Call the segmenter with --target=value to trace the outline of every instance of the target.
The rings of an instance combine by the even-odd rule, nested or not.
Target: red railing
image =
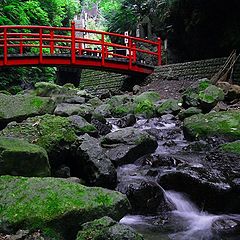
[[[3,56],[3,61],[4,65],[8,65],[8,61],[11,56],[18,55],[23,56],[28,55],[31,53],[38,55],[40,65],[46,56],[61,55],[67,54],[71,59],[71,64],[75,65],[77,57],[87,55],[101,58],[101,65],[104,66],[107,59],[126,59],[130,70],[134,64],[143,61],[144,56],[150,56],[153,58],[152,65],[161,65],[161,41],[160,37],[156,42],[134,37],[113,33],[92,30],[80,29],[76,28],[74,21],[70,27],[60,27],[38,26],[0,26],[0,52]],[[118,43],[112,43],[110,38],[114,38]],[[143,44],[144,49],[140,48]]]

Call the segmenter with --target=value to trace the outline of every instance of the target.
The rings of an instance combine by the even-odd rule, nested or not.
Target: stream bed
[[[204,158],[214,143],[202,142],[188,142],[184,139],[181,122],[177,120],[171,115],[166,115],[160,118],[148,119],[138,119],[134,127],[146,131],[157,138],[158,142],[158,147],[154,153],[144,157],[131,164],[123,165],[118,168],[118,185],[117,190],[125,193],[127,186],[134,185],[138,181],[150,181],[161,185],[165,200],[172,207],[165,212],[147,213],[143,214],[137,210],[131,215],[125,216],[120,222],[132,227],[144,236],[144,240],[240,240],[240,214],[221,213],[214,210],[214,213],[205,209],[204,202],[201,207],[192,201],[189,189],[184,189],[180,192],[178,188],[177,189],[169,187],[165,190],[161,183],[160,176],[170,172],[171,173],[180,169],[186,172],[191,175],[193,170],[203,169],[207,164]],[[110,119],[107,121],[113,125],[113,131],[119,130],[116,124],[117,119]],[[219,171],[211,168],[213,177],[219,175]],[[221,182],[216,184],[227,189],[227,184]],[[190,190],[198,194],[198,188],[196,184],[196,189]],[[193,188],[193,184],[188,187]],[[200,196],[203,193],[199,192]]]

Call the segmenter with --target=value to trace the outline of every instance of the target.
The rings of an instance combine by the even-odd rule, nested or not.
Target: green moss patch
[[[120,193],[100,188],[89,188],[76,183],[69,182],[63,179],[45,178],[28,178],[18,177],[2,176],[0,179],[0,232],[7,226],[15,230],[20,228],[32,230],[41,229],[51,229],[55,232],[59,232],[66,239],[73,239],[73,235],[76,234],[77,230],[82,223],[107,215],[111,216],[113,219],[118,220],[126,214],[129,208],[129,203],[126,197]]]
[[[186,138],[191,139],[204,138],[214,136],[218,136],[227,139],[231,139],[235,140],[240,138],[240,112],[238,111],[234,111],[230,112],[214,112],[206,114],[198,114],[185,119],[184,122],[184,133]]]
[[[240,154],[240,141],[234,141],[236,142],[227,143],[220,146],[220,149],[224,150],[226,152],[231,153]]]

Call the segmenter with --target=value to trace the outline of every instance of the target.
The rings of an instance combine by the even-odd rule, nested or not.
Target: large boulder
[[[132,228],[118,223],[109,217],[105,217],[98,219],[91,222],[88,222],[82,225],[82,230],[78,232],[77,239],[75,240],[107,240],[105,239],[112,240],[143,240],[143,237],[139,234]]]
[[[77,232],[80,228],[81,224],[105,216],[111,217],[115,220],[119,220],[129,211],[130,205],[126,197],[120,193],[100,188],[88,188],[77,183],[73,183],[63,179],[49,178],[25,178],[21,177],[1,176],[0,181],[0,232],[14,232],[19,229],[23,229],[36,230],[41,229],[43,233],[54,235],[56,237],[50,236],[54,239],[63,239],[70,240],[75,239]]]
[[[130,127],[123,129],[108,134],[102,138],[101,142],[102,146],[106,148],[107,150],[106,154],[112,162],[116,165],[120,165],[126,163],[131,163],[144,155],[154,152],[158,146],[157,142],[155,138],[144,131]]]
[[[37,144],[42,147],[47,151],[49,158],[51,166],[55,167],[62,164],[62,160],[65,158],[64,153],[77,138],[76,133],[80,130],[75,127],[69,119],[63,117],[51,115],[46,114],[46,115],[29,118],[20,123],[13,122],[8,124],[8,125],[4,130],[0,132],[0,136],[10,137],[23,139],[31,143]]]
[[[179,104],[179,101],[174,99],[167,99],[167,100],[160,104],[157,108],[157,114],[160,116],[167,114],[171,114],[176,115],[180,112],[181,108]]]
[[[166,202],[165,198],[164,191],[156,182],[150,180],[138,178],[133,178],[129,179],[126,179],[121,181],[118,185],[117,190],[121,192],[127,196],[131,204],[133,212],[139,214],[153,214],[159,212],[168,211],[169,209]]]
[[[154,117],[156,114],[156,110],[155,103],[160,100],[160,96],[157,92],[149,91],[150,92],[145,92],[139,95],[134,98],[134,109],[133,111],[134,113],[142,115],[148,118]]]
[[[230,111],[226,112],[213,112],[206,114],[198,114],[185,119],[183,128],[185,137],[188,139],[192,140],[200,138],[212,137],[215,136],[220,137],[226,139],[239,139],[240,135],[240,116],[239,111]]]
[[[194,115],[202,113],[202,110],[198,108],[194,107],[189,107],[191,108],[181,110],[178,115],[179,119],[183,120],[184,119],[188,117],[190,117]]]
[[[66,116],[77,115],[81,116],[87,120],[91,121],[90,120],[92,115],[93,109],[93,107],[89,104],[73,104],[65,103],[61,103],[59,104],[58,104],[54,112],[55,115],[62,116]]]
[[[215,107],[218,102],[224,100],[224,93],[222,89],[214,85],[209,85],[205,90],[201,91],[200,92],[198,97],[200,102],[200,106],[199,106],[203,111],[204,112],[208,112],[214,107]]]
[[[111,161],[106,157],[98,139],[93,138],[86,134],[78,139],[79,145],[77,149],[77,159],[75,160],[76,164],[76,170],[81,173],[80,177],[84,178],[84,179],[88,184],[96,186],[100,186],[110,188],[115,188],[117,179],[116,171]]]
[[[43,177],[50,176],[50,166],[48,160],[47,152],[41,147],[27,142],[23,140],[17,139],[12,138],[0,137],[0,162],[1,166],[0,171],[0,175],[13,175],[17,176],[36,177]]]
[[[38,115],[42,115],[48,113],[53,113],[55,106],[55,105],[54,101],[49,98],[37,97],[38,96],[28,95],[10,95],[0,94],[0,129],[6,126],[7,123],[14,121],[21,121],[28,118],[29,117]]]

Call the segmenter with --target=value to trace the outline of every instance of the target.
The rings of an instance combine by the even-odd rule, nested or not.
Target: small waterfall
[[[212,224],[217,220],[222,218],[224,216],[218,215],[212,215],[206,212],[200,211],[195,204],[194,204],[183,194],[171,191],[165,191],[166,197],[175,207],[177,209],[172,211],[174,218],[179,218],[179,223],[182,224],[183,231],[171,235],[171,239],[182,240],[212,240]]]

